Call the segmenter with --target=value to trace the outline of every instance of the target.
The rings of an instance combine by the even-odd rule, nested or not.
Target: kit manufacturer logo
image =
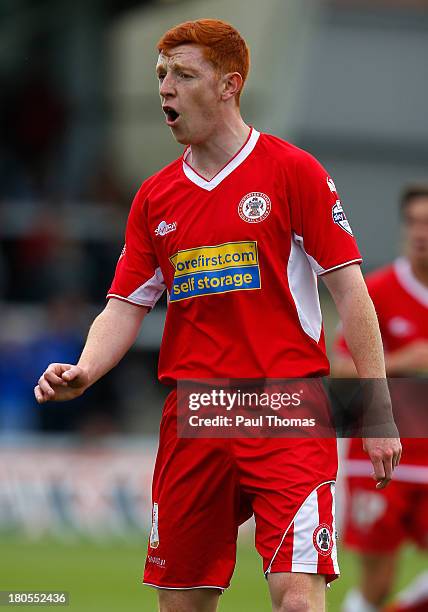
[[[155,235],[158,236],[163,236],[177,229],[177,222],[168,223],[165,221],[161,221],[158,226],[155,230]]]

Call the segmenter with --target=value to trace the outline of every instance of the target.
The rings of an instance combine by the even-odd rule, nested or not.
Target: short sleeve
[[[293,238],[304,250],[315,273],[319,275],[353,263],[361,263],[362,259],[333,180],[319,162],[308,153],[302,152],[301,156],[296,160],[295,171],[291,186],[291,217]]]
[[[152,243],[148,226],[146,191],[144,183],[134,198],[127,223],[125,244],[117,264],[113,281],[106,298],[114,297],[138,305],[153,308],[166,288],[161,270]]]

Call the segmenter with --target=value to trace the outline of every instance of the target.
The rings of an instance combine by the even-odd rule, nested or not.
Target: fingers
[[[52,370],[51,371],[49,368],[45,371],[44,376],[45,380],[51,384],[52,385],[57,385],[66,386],[66,381],[58,375]]]
[[[390,451],[385,453],[387,454],[386,455],[383,460],[383,464],[385,473],[385,477],[388,481],[388,482],[392,479],[393,471],[393,453],[394,452]]]
[[[386,478],[386,474],[384,464],[380,456],[374,454],[371,458],[374,470],[372,477],[377,481],[376,488],[384,488],[387,483],[385,485]]]
[[[398,466],[401,456],[401,445],[395,450],[389,449],[383,451],[383,453],[374,455],[371,458],[374,469],[373,478],[377,481],[376,488],[378,489],[382,489],[386,487],[392,479],[394,470]]]
[[[376,489],[380,490],[386,488],[390,481],[385,479],[382,480],[377,482],[376,487]]]
[[[43,403],[48,400],[46,399],[45,399],[39,386],[38,384],[34,389],[34,393],[36,400],[39,404]]]
[[[38,386],[34,390],[38,389],[39,393],[38,394],[42,401],[47,401],[54,398],[55,393],[49,382],[45,377],[45,373],[38,379]]]
[[[400,446],[398,450],[394,453],[393,462],[393,469],[395,469],[399,464],[401,460],[402,450],[401,443]]]
[[[372,476],[377,482],[376,489],[382,489],[386,487],[392,479],[394,470],[399,464],[401,458],[402,448],[399,438],[382,438],[384,439],[365,438],[363,444],[364,450],[368,453],[374,469]]]
[[[80,372],[76,369],[71,369],[71,368],[62,373],[62,382],[66,384],[76,379],[78,376]]]
[[[59,364],[55,363],[50,365],[48,367],[39,379],[37,384],[34,389],[34,394],[37,402],[42,403],[56,399],[56,391],[62,387],[67,387],[67,380],[62,377],[73,367],[68,364]],[[71,381],[76,375],[68,377]]]
[[[376,468],[375,471],[375,479],[378,481],[376,485],[376,489],[383,489],[388,485],[392,478],[393,469],[392,456],[383,459],[382,464],[382,470],[379,470],[380,477],[376,476]]]

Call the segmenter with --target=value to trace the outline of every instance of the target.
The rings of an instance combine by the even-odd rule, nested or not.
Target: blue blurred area
[[[33,406],[32,392],[34,379],[30,376],[33,372],[30,345],[6,343],[0,347],[0,432],[13,432],[38,428],[38,415]]]
[[[71,303],[64,297],[52,301],[46,305],[48,315],[49,325],[46,329],[36,329],[34,336],[16,341],[10,340],[0,343],[0,432],[6,433],[31,430],[40,428],[42,424],[41,412],[34,399],[33,390],[38,378],[49,363],[56,362],[74,363],[78,360],[82,347],[82,335],[77,326],[78,321]],[[76,401],[74,405],[74,410],[78,410],[80,402]]]

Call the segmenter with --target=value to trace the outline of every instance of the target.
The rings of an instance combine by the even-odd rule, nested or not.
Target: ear
[[[237,72],[227,74],[222,77],[221,90],[221,99],[225,101],[236,96],[242,88],[243,82],[242,76]]]

